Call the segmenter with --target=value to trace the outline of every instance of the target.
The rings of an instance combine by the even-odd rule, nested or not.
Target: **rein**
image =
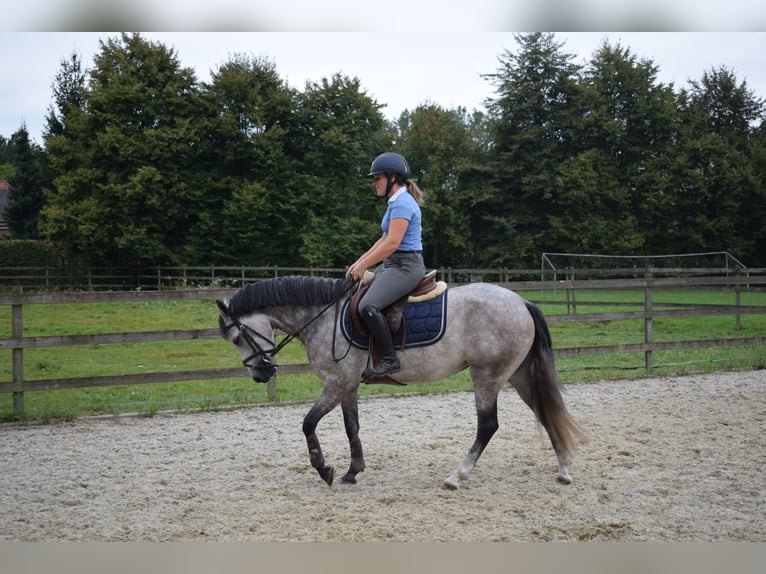
[[[232,317],[233,322],[226,330],[226,331],[235,325],[240,331],[253,352],[253,354],[243,360],[243,364],[247,365],[249,360],[258,355],[263,356],[261,361],[269,365],[273,363],[272,358],[303,331],[318,319],[331,307],[336,304],[354,287],[360,282],[358,280],[354,280],[316,315],[293,334],[287,334],[283,340],[277,345],[273,345],[272,349],[268,350],[261,347],[258,343],[251,335],[251,333],[255,335],[266,342],[271,343],[270,339],[243,323],[237,318]],[[337,329],[337,320],[333,332],[333,352],[334,354],[335,332]],[[336,361],[342,360],[348,353],[348,349],[342,358],[338,359],[334,357]]]

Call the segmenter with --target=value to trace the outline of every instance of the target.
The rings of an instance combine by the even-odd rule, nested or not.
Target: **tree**
[[[8,156],[13,169],[9,178],[10,190],[8,198],[8,203],[5,209],[5,217],[12,235],[16,239],[35,239],[39,238],[38,227],[39,217],[45,201],[44,188],[46,184],[46,174],[43,150],[31,142],[26,127],[22,125],[20,129],[11,136],[8,146]]]
[[[576,135],[575,155],[561,164],[557,215],[551,216],[552,235],[559,250],[616,254],[630,254],[644,251],[648,245],[657,245],[656,235],[672,215],[672,194],[666,173],[668,160],[675,133],[675,97],[671,88],[657,82],[657,67],[649,60],[640,60],[626,48],[610,45],[605,41],[597,51],[582,75],[580,98],[581,118]]]
[[[558,215],[556,194],[561,163],[574,155],[574,137],[579,117],[577,102],[580,67],[570,62],[575,56],[566,53],[551,33],[515,34],[516,40],[520,47],[517,54],[507,50],[499,57],[500,67],[497,72],[486,76],[494,85],[497,96],[488,101],[493,145],[490,160],[494,183],[478,205],[483,214],[473,232],[483,263],[506,266],[536,266],[540,251],[556,249],[549,236],[548,218]]]
[[[471,238],[471,206],[478,181],[470,177],[481,161],[481,139],[476,136],[477,125],[481,125],[482,116],[470,116],[464,108],[449,110],[433,104],[424,104],[411,111],[403,111],[397,123],[397,149],[407,158],[418,184],[424,191],[423,220],[424,258],[430,266],[468,266],[472,264],[475,252]]]
[[[158,43],[145,41],[139,34],[123,34],[118,38],[102,42],[89,75],[86,107],[69,106],[66,127],[60,134],[52,130],[47,142],[56,176],[54,190],[45,213],[47,237],[64,242],[71,252],[87,256],[92,263],[133,265],[177,262],[192,224],[197,218],[201,191],[197,183],[196,159],[199,147],[195,121],[198,102],[198,93],[194,71],[180,66],[175,52]]]
[[[6,181],[10,179],[15,171],[10,161],[10,143],[4,136],[0,135],[0,181]]]
[[[359,79],[336,74],[316,82],[308,82],[298,100],[295,131],[291,140],[291,149],[300,171],[294,175],[289,195],[293,200],[288,226],[296,237],[304,264],[316,266],[347,266],[366,250],[381,233],[379,224],[383,209],[371,188],[367,175],[370,163],[376,154],[391,148],[391,140],[378,104],[363,91]]]
[[[67,118],[75,111],[81,112],[85,107],[87,100],[86,88],[87,74],[82,68],[81,59],[77,52],[72,52],[68,59],[63,59],[60,63],[60,67],[51,86],[53,94],[53,103],[49,105],[44,136],[48,137],[63,134],[67,124]]]
[[[764,184],[759,132],[756,128],[764,120],[764,100],[755,96],[744,81],[739,83],[734,72],[724,67],[720,67],[704,74],[701,80],[691,82],[690,89],[682,94],[682,116],[684,121],[681,141],[679,146],[685,185],[678,191],[677,208],[680,228],[688,232],[687,250],[728,250],[745,262],[763,259],[763,251],[758,248],[764,244],[763,220],[766,215],[766,190]]]
[[[637,218],[631,207],[629,190],[622,184],[611,157],[602,150],[594,148],[580,153],[563,163],[560,170],[561,193],[558,198],[557,215],[549,217],[551,232],[559,251],[575,253],[602,253],[615,254],[632,253],[641,244],[640,237],[636,232]]]
[[[201,126],[200,185],[204,191],[199,203],[200,219],[193,229],[184,254],[189,261],[201,263],[211,262],[253,265],[283,265],[296,258],[296,253],[286,218],[293,208],[289,192],[285,188],[291,185],[288,175],[296,172],[296,164],[287,149],[294,116],[295,94],[279,76],[273,63],[266,59],[235,54],[213,74],[211,83],[203,86],[199,122]]]
[[[755,177],[753,196],[745,202],[749,205],[747,229],[750,242],[749,251],[743,254],[749,265],[756,267],[766,267],[766,229],[763,224],[766,219],[766,122],[762,121],[754,130],[751,146],[752,165]]]

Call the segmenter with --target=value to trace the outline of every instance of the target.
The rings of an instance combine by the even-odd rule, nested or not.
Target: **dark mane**
[[[240,289],[227,303],[232,316],[238,317],[264,307],[291,306],[306,306],[327,304],[340,295],[349,284],[348,280],[342,279],[319,278],[306,276],[288,276],[265,280],[249,284]]]

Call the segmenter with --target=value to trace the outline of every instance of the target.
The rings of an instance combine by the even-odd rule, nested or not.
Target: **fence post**
[[[574,278],[572,278],[571,299],[572,309],[572,313],[577,315],[576,289],[575,291],[574,284]],[[568,292],[570,291],[569,289]]]
[[[12,304],[12,335],[15,345],[12,352],[12,374],[14,387],[13,396],[13,410],[15,416],[21,416],[24,409],[24,358],[23,347],[21,347],[21,340],[23,337],[23,306],[20,302]],[[16,294],[21,295],[21,289],[18,287],[14,289]]]
[[[276,400],[277,392],[277,375],[275,375],[267,382],[267,397],[270,402],[274,402]]]
[[[571,289],[567,286],[567,314],[569,314],[569,297],[571,291],[572,301],[572,314],[577,316],[577,295],[575,292],[575,288],[574,284],[575,280],[575,273],[573,268],[569,267],[567,269],[567,281],[572,285]]]
[[[574,288],[575,275],[574,270],[570,267],[566,275],[567,282],[571,285],[571,289],[568,284],[566,289],[567,299],[567,314],[574,313],[572,314],[577,314],[577,309],[575,287]],[[569,308],[571,303],[571,309]]]
[[[645,278],[645,343],[647,347],[645,351],[645,367],[647,374],[651,374],[653,369],[652,360],[652,353],[651,346],[653,339],[653,332],[652,313],[653,309],[652,274],[651,270],[647,267]]]

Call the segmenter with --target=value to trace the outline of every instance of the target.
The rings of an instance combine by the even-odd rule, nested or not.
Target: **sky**
[[[398,30],[416,33],[423,30],[461,32],[526,30],[671,30],[724,31],[765,29],[766,9],[762,0],[540,0],[388,0],[384,2],[366,2],[357,0],[214,0],[86,0],[5,0],[0,29],[38,31],[110,30],[265,31],[361,31]]]
[[[363,90],[385,108],[381,111],[390,118],[429,102],[449,108],[483,109],[484,102],[495,94],[492,84],[482,76],[497,71],[499,58],[506,49],[515,52],[518,48],[512,32],[491,31],[488,22],[455,28],[451,21],[418,29],[400,25],[384,31],[388,17],[377,26],[367,26],[368,20],[359,19],[358,31],[293,31],[211,32],[141,32],[142,36],[175,49],[181,65],[194,68],[199,81],[210,81],[210,74],[234,54],[265,57],[272,61],[280,77],[301,91],[307,81],[317,82],[336,73],[359,78]],[[714,68],[725,65],[759,97],[766,99],[766,32],[729,31],[665,32],[595,32],[555,32],[557,40],[564,43],[563,50],[575,55],[575,63],[586,63],[604,40],[629,48],[638,58],[647,58],[659,67],[658,80],[681,88]],[[0,135],[8,138],[24,124],[33,140],[42,145],[42,132],[52,93],[51,88],[62,61],[77,51],[85,67],[90,67],[102,41],[119,36],[119,32],[104,32],[3,30],[0,24]],[[222,9],[235,0],[218,0]],[[45,0],[27,0],[29,6]],[[385,6],[396,6],[400,0],[394,0]],[[493,4],[496,0],[473,0]],[[164,21],[156,13],[153,21]],[[458,0],[444,0],[445,6]]]

